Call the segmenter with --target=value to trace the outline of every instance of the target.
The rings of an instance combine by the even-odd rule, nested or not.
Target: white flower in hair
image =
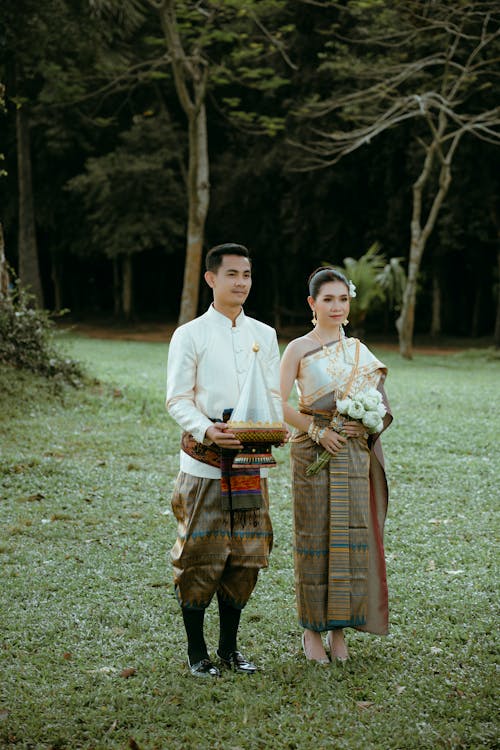
[[[356,287],[352,281],[350,280],[348,281],[349,287],[349,295],[351,298],[355,298],[356,296]]]

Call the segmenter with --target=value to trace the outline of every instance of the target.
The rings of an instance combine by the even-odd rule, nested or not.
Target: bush
[[[49,312],[32,306],[32,297],[16,283],[14,291],[0,301],[0,362],[22,369],[26,369],[47,377],[61,379],[75,386],[79,386],[84,375],[82,367],[78,362],[63,357],[54,345],[54,325]]]

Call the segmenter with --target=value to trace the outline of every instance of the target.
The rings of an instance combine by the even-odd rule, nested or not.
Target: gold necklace
[[[312,333],[320,344],[323,351],[329,362],[327,366],[327,371],[329,375],[333,378],[335,374],[337,367],[337,358],[333,356],[333,353],[328,345],[323,342],[316,329],[312,329]],[[338,340],[329,343],[338,343],[341,339],[336,339]]]
[[[323,351],[327,357],[330,363],[327,367],[328,374],[332,377],[334,376],[337,364],[336,359],[332,358],[332,353],[327,345],[324,344],[316,329],[313,329],[312,333],[317,339],[321,345]],[[356,359],[343,394],[340,398],[345,399],[349,393],[353,384],[354,379],[357,372],[359,359],[359,340],[356,340]],[[333,392],[337,401],[338,393],[337,391]],[[341,333],[341,337],[335,342],[330,343],[338,343],[343,337]]]
[[[317,339],[325,353],[329,351],[327,345],[323,343],[323,342],[318,333],[315,327],[312,331],[312,333]],[[331,342],[329,343],[338,343],[340,340],[340,338]]]

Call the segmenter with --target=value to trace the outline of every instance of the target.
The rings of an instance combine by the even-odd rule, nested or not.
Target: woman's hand
[[[367,433],[366,427],[359,422],[355,421],[348,421],[344,423],[342,430],[348,438],[360,438],[366,435]]]
[[[325,432],[323,436],[319,441],[320,445],[328,452],[334,455],[340,450],[347,441],[347,439],[335,431],[330,428],[326,428]]]

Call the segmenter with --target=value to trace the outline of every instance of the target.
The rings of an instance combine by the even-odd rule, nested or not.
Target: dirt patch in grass
[[[58,327],[92,338],[101,339],[137,341],[168,343],[176,327],[176,322],[166,322],[118,323],[111,321],[102,322],[79,322],[73,323],[61,322]],[[415,339],[414,350],[416,354],[429,355],[444,355],[457,353],[466,349],[487,347],[493,345],[493,340],[487,337],[477,338],[445,338],[439,339],[434,342],[425,337]],[[396,337],[381,337],[368,334],[363,338],[370,346],[389,351],[399,351],[399,345]],[[292,339],[305,333],[303,328],[293,327],[283,329],[280,333],[279,338],[281,344],[286,344]]]
[[[176,327],[176,323],[133,323],[129,324],[109,323],[62,323],[57,327],[91,338],[113,340],[144,341],[153,343],[157,342],[164,343],[169,341]]]

